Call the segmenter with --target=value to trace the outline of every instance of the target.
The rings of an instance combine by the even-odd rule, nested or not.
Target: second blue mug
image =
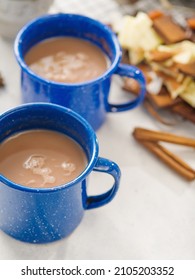
[[[120,64],[121,56],[122,52],[116,36],[109,27],[93,19],[81,15],[71,14],[55,14],[40,17],[30,22],[22,28],[15,40],[15,54],[21,69],[21,83],[23,98],[23,102],[49,102],[61,105],[69,108],[77,112],[91,124],[95,131],[105,122],[107,112],[117,112],[130,110],[136,107],[143,101],[145,94],[145,80],[141,71],[136,67],[124,64]],[[79,83],[58,83],[42,78],[34,73],[25,62],[24,57],[31,47],[44,40],[59,36],[70,36],[87,40],[100,47],[103,52],[110,59],[110,65],[106,71],[99,77],[90,81]],[[112,74],[117,74],[121,76],[126,76],[134,79],[139,83],[140,89],[140,93],[135,99],[123,104],[111,104],[108,100]]]
[[[44,103],[38,103],[34,104],[26,104],[12,109],[0,115],[0,145],[5,140],[12,136],[22,132],[37,129],[44,129],[59,132],[75,140],[81,147],[85,153],[88,160],[88,164],[81,174],[71,181],[62,185],[51,188],[32,188],[18,184],[10,180],[0,173],[0,229],[9,235],[22,241],[33,243],[45,243],[61,239],[72,233],[80,223],[84,214],[85,210],[96,208],[104,205],[110,202],[114,197],[118,190],[120,179],[120,170],[117,164],[112,161],[105,158],[99,157],[99,148],[96,136],[90,125],[79,115],[69,109],[54,104]],[[98,195],[88,195],[88,188],[89,184],[88,177],[93,171],[98,172],[102,172],[113,177],[113,184],[111,188],[105,192]],[[14,166],[10,166],[10,169],[14,170]]]

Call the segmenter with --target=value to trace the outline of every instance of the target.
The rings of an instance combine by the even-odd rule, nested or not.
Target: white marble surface
[[[97,133],[100,147],[100,155],[112,159],[118,163],[122,172],[121,186],[117,195],[110,204],[98,209],[87,211],[79,227],[67,238],[51,244],[41,245],[26,244],[13,239],[0,231],[0,260],[15,259],[112,259],[195,259],[195,213],[194,209],[195,201],[195,182],[189,183],[182,179],[135,142],[131,134],[134,128],[138,126],[154,129],[159,129],[187,136],[195,137],[195,126],[188,122],[179,122],[176,126],[168,128],[157,123],[140,107],[132,111],[116,114],[112,113],[108,114],[107,120]],[[0,70],[5,80],[6,87],[0,90],[0,113],[21,103],[20,95],[20,72],[13,53],[13,43],[0,39]],[[112,184],[110,177],[94,173],[90,179],[90,193],[102,192]],[[195,149],[177,147],[173,144],[168,147],[178,154],[195,168],[194,158],[195,154]],[[111,95],[121,99],[125,98],[117,79],[114,80],[111,90]]]

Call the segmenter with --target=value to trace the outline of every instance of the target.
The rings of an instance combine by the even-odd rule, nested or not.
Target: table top
[[[174,126],[168,127],[156,122],[141,106],[128,112],[116,113],[108,113],[106,123],[96,132],[100,148],[100,156],[108,158],[116,162],[121,168],[122,176],[119,191],[112,202],[100,208],[86,211],[80,226],[67,238],[50,244],[37,245],[20,242],[0,231],[0,260],[23,259],[50,259],[54,260],[63,259],[104,259],[195,259],[195,253],[195,213],[194,209],[195,201],[195,182],[189,183],[180,177],[141,146],[133,139],[132,132],[136,126],[170,132],[191,137],[195,137],[195,126],[187,121],[180,121]],[[6,86],[0,90],[0,113],[21,103],[20,80],[20,70],[13,53],[13,42],[0,38],[0,70],[4,78]],[[109,176],[94,173],[90,175],[89,190],[91,194],[100,193],[113,183]],[[169,144],[169,148],[189,163],[195,168],[194,158],[195,150],[190,148],[183,148]],[[120,80],[114,76],[109,98],[122,100],[126,98],[126,94],[121,89]],[[113,9],[113,15],[116,16],[116,5],[113,1],[109,1]],[[56,1],[56,5],[51,8],[58,10],[60,1]]]

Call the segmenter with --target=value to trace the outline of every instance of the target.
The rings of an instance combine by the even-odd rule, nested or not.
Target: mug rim
[[[81,173],[74,179],[69,182],[66,183],[61,185],[48,188],[38,188],[30,187],[19,184],[16,183],[11,180],[10,180],[5,176],[1,174],[0,175],[0,182],[1,182],[14,189],[16,189],[22,191],[37,193],[46,193],[58,191],[62,190],[66,188],[69,188],[78,183],[84,180],[91,171],[92,171],[95,164],[98,158],[99,148],[99,147],[96,135],[93,129],[89,123],[81,116],[77,113],[70,109],[56,104],[50,103],[39,102],[35,103],[31,103],[19,105],[6,111],[0,115],[0,123],[3,118],[11,117],[10,116],[21,110],[26,109],[29,107],[31,108],[42,107],[49,107],[61,112],[69,115],[81,123],[86,128],[88,132],[93,137],[89,136],[92,140],[93,146],[93,152],[91,157],[89,160],[87,165]]]
[[[93,84],[105,79],[113,73],[117,67],[117,66],[121,59],[122,55],[122,51],[120,45],[116,36],[112,30],[109,27],[97,20],[84,15],[67,13],[58,13],[54,14],[49,14],[38,17],[30,21],[20,29],[15,39],[14,46],[14,50],[16,58],[23,71],[30,75],[35,79],[44,84],[60,87],[68,86],[69,87],[79,87]],[[28,31],[28,29],[34,25],[35,26],[40,22],[47,22],[48,19],[55,18],[62,18],[60,17],[78,18],[81,20],[85,20],[91,22],[101,29],[105,31],[110,37],[112,39],[116,54],[114,60],[105,72],[101,75],[94,79],[87,81],[76,83],[68,83],[56,82],[42,77],[38,75],[30,69],[30,67],[26,64],[24,59],[22,55],[21,47],[21,43],[23,38]]]

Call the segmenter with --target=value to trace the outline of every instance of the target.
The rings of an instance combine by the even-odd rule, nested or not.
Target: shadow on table
[[[32,244],[23,242],[16,240],[13,238],[4,233],[5,232],[0,231],[0,242],[1,246],[0,255],[0,260],[51,260],[49,259],[55,260],[64,259],[66,258],[66,254],[67,242],[68,238],[46,244]]]

